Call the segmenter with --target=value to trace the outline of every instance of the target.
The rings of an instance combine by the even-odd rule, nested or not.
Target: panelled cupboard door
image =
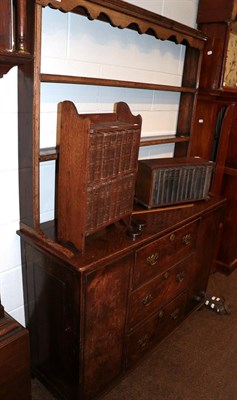
[[[85,300],[84,317],[85,319],[83,344],[83,380],[82,385],[84,388],[82,398],[86,400],[92,398],[95,394],[104,389],[117,377],[121,374],[123,367],[123,339],[124,335],[130,271],[132,262],[132,255],[109,264],[90,273],[84,278],[85,292]]]
[[[74,390],[78,382],[78,347],[75,341],[75,334],[78,338],[79,310],[79,305],[76,300],[78,296],[78,282],[76,274],[63,262],[60,262],[58,259],[44,253],[31,246],[26,244],[25,246],[27,261],[23,266],[25,278],[29,284],[28,295],[28,304],[26,316],[27,326],[30,332],[30,338],[32,365],[32,369],[37,375],[37,371],[43,380],[50,380],[52,386],[57,395],[69,400],[75,398],[75,394]]]

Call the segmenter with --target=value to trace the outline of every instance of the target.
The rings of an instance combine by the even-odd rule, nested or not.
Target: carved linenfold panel
[[[95,0],[90,1],[86,0],[36,0],[37,3],[43,6],[50,6],[67,12],[72,11],[89,17],[90,20],[99,19],[105,21],[106,19],[114,26],[121,28],[130,28],[135,29],[140,33],[145,33],[153,35],[157,38],[164,40],[170,40],[176,43],[187,45],[201,49],[204,45],[205,35],[192,28],[186,26],[182,24],[169,19],[123,1],[117,0],[105,0],[101,1]]]

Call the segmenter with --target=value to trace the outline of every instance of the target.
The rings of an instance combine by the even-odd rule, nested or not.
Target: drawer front
[[[136,251],[133,278],[133,287],[137,287],[158,274],[165,268],[166,269],[176,261],[192,253],[195,247],[199,221],[196,221],[179,229]]]
[[[187,298],[187,294],[188,293],[184,292],[177,297],[171,302],[163,308],[160,309],[157,314],[147,321],[147,322],[137,329],[127,337],[127,368],[131,367],[140,359],[153,348],[165,337],[184,319]]]
[[[186,258],[173,266],[173,267],[159,275],[147,284],[132,292],[129,303],[128,324],[128,328],[130,329],[138,323],[148,317],[159,309],[187,287],[189,279],[189,273],[192,269],[192,266],[195,262],[195,252]]]

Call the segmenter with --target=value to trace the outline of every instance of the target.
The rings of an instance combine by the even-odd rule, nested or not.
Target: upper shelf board
[[[136,30],[140,33],[144,33],[155,36],[157,39],[164,40],[169,40],[178,44],[181,44],[199,49],[199,50],[203,49],[204,44],[207,39],[206,35],[202,32],[170,19],[162,16],[121,0],[39,0],[35,0],[38,5],[47,6],[67,12],[72,12],[86,16],[92,20],[97,19],[102,21],[109,22],[112,26],[120,28],[127,28]]]

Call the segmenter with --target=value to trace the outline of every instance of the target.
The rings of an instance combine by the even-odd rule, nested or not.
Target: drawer
[[[168,268],[176,261],[177,261],[191,253],[195,248],[199,220],[196,221],[181,228],[176,230],[171,233],[136,251],[135,256],[135,262],[133,276],[133,287],[137,287],[157,275],[163,270]]]
[[[183,292],[171,302],[164,307],[159,310],[155,315],[144,324],[127,336],[127,356],[126,360],[128,368],[133,366],[140,359],[153,348],[165,337],[184,319],[187,297],[187,292]]]
[[[146,284],[131,293],[129,302],[128,325],[129,329],[155,312],[187,287],[189,279],[189,273],[192,269],[192,266],[195,262],[195,253],[192,253],[192,255],[187,257],[183,260],[159,275],[147,284]]]

